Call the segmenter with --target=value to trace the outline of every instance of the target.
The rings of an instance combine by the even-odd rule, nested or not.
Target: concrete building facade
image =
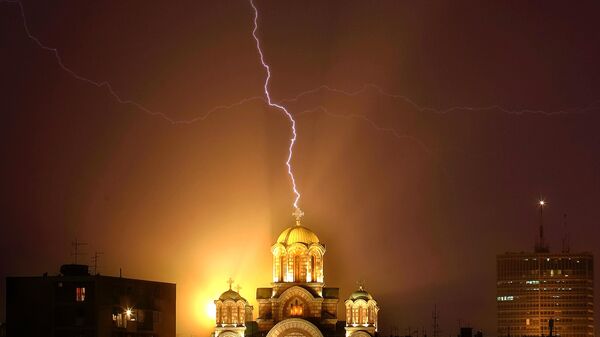
[[[63,265],[58,276],[19,277],[8,277],[6,284],[7,289],[6,310],[6,336],[21,337],[37,337],[41,336],[58,337],[132,337],[136,336],[155,337],[175,337],[176,301],[176,288],[175,284],[97,275],[90,275],[86,265]]]
[[[552,336],[571,337],[594,337],[593,256],[589,253],[551,253],[546,249],[532,253],[506,253],[497,256],[497,308],[498,336],[550,336],[549,326],[553,325]]]

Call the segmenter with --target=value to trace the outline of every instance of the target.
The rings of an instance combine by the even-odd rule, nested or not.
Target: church
[[[256,295],[258,306],[258,317],[253,320],[253,306],[237,292],[231,289],[231,279],[229,290],[225,291],[215,302],[216,310],[214,337],[373,337],[377,335],[379,307],[373,297],[361,285],[344,301],[345,321],[339,319],[338,307],[339,301],[339,288],[324,286],[324,256],[327,250],[316,234],[301,223],[302,212],[297,208],[293,215],[296,220],[294,225],[284,230],[272,246],[273,266],[271,287],[257,288]]]

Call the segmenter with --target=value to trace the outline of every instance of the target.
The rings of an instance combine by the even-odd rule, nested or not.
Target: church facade
[[[295,225],[282,231],[271,248],[273,259],[272,281],[271,287],[257,288],[256,295],[258,306],[258,317],[253,320],[253,307],[237,292],[230,288],[215,301],[216,308],[215,329],[213,337],[373,337],[377,335],[377,320],[379,308],[372,296],[361,285],[343,304],[345,321],[339,319],[339,288],[324,286],[324,256],[327,250],[314,232],[301,224],[302,213],[298,208],[293,215],[297,218]]]

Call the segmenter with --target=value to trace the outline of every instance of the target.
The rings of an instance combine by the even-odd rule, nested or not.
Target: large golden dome
[[[286,229],[278,236],[277,242],[286,245],[290,245],[294,243],[302,243],[306,244],[319,243],[319,240],[316,234],[309,229],[301,225],[297,225]]]

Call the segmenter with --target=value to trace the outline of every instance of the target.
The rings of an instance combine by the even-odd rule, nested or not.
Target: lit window
[[[77,287],[76,290],[76,300],[77,302],[81,302],[85,301],[85,288],[83,287]]]
[[[290,315],[293,316],[302,316],[303,312],[303,305],[298,303],[298,302],[296,299],[295,304],[292,304],[290,308]]]
[[[113,314],[112,317],[114,323],[116,327],[122,328],[126,328],[127,324],[127,320],[125,319],[124,314],[120,313],[118,314]]]

